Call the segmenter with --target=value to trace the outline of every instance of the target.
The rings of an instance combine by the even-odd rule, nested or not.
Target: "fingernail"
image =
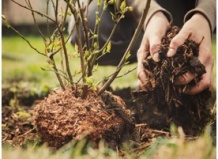
[[[174,56],[176,51],[174,50],[176,49],[170,48],[167,53],[167,56],[170,57]]]
[[[158,53],[154,53],[153,55],[153,59],[155,62],[159,62],[160,61],[159,56],[159,54]]]

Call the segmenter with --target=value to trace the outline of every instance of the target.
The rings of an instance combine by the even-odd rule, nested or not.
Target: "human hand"
[[[212,87],[212,76],[213,78],[212,72],[214,60],[213,58],[212,51],[211,33],[209,24],[205,17],[198,13],[194,15],[184,24],[184,25],[180,31],[171,41],[167,55],[169,57],[175,56],[178,46],[182,45],[188,37],[190,35],[192,35],[188,38],[198,43],[202,42],[199,47],[199,60],[205,67],[206,73],[204,74],[203,75],[201,80],[187,92],[185,93],[190,94],[195,94],[199,93],[204,90]],[[187,84],[194,79],[197,75],[190,72],[188,72],[183,75],[177,80],[176,84],[180,85],[184,85]],[[203,42],[202,40],[204,37]]]
[[[152,58],[155,62],[158,62],[159,60],[158,52],[161,44],[161,40],[162,38],[165,34],[170,25],[169,22],[165,16],[162,12],[158,12],[153,15],[148,23],[144,33],[144,34],[139,50],[138,48],[137,57],[138,62],[137,69],[137,74],[139,81],[139,85],[141,89],[147,91],[151,89],[151,84],[150,82],[146,80],[148,75],[145,74],[143,65],[143,61],[149,52]]]

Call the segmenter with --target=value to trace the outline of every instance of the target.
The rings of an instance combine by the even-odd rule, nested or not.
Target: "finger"
[[[138,85],[140,89],[147,92],[147,91],[151,91],[152,89],[151,83],[150,82],[146,83],[142,83],[139,79],[138,81]]]
[[[213,84],[213,78],[212,74],[213,68],[213,61],[210,57],[211,60],[207,61],[211,64],[210,65],[206,65],[206,73],[202,75],[202,79],[194,86],[188,91],[187,92],[187,93],[192,95],[195,94],[199,93],[204,90],[208,88],[212,88]]]
[[[203,46],[203,43],[204,43],[203,41],[199,48],[199,54],[198,58],[201,64],[203,64],[206,68],[206,70],[211,72],[214,64],[214,59],[213,54],[211,48],[212,47],[210,42],[210,44],[204,44],[205,45],[207,46]]]
[[[140,90],[147,91],[146,89],[140,80],[138,80],[138,85]]]
[[[140,69],[140,71],[138,73],[138,79],[142,82],[140,83],[144,83],[144,82],[146,79],[147,78],[143,70],[144,69]]]
[[[145,33],[142,40],[142,41],[139,48],[137,52],[137,58],[138,64],[142,64],[143,61],[148,54],[149,53],[148,49],[149,51],[149,44]]]
[[[161,43],[161,41],[162,35],[154,35],[149,38],[150,52],[152,58],[155,62],[159,62],[160,61],[159,57],[159,53],[158,53],[160,49]]]
[[[143,65],[138,64],[138,69],[137,67],[138,71],[137,69],[138,80],[139,86],[142,90],[147,91],[151,90],[151,84],[148,77],[148,74],[145,73]]]
[[[169,47],[169,49],[167,53],[167,56],[170,57],[174,56],[176,53],[177,48],[185,42],[188,37],[189,37],[191,33],[187,33],[187,32],[185,33],[181,32],[175,36],[171,41]]]
[[[146,84],[143,84],[146,79],[146,77],[144,73],[139,73],[138,76],[138,81],[139,87],[141,90],[148,91],[146,87]]]
[[[202,92],[204,90],[212,87],[212,79],[210,78],[208,78],[206,76],[208,75],[205,75],[202,80],[200,81],[188,91],[185,93],[192,95]],[[204,77],[206,77],[207,78],[204,78]]]
[[[188,72],[185,73],[176,80],[175,83],[177,85],[183,85],[187,84],[193,80],[197,75],[198,74],[194,74],[188,71]]]

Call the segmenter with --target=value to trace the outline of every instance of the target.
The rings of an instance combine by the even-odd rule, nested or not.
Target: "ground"
[[[99,120],[98,117],[105,111],[108,116],[109,121],[111,120],[111,126],[115,123],[117,117],[118,124],[130,123],[129,132],[123,139],[119,138],[114,140],[109,137],[109,141],[114,141],[107,144],[111,147],[116,147],[125,140],[130,143],[131,149],[139,154],[149,147],[158,137],[162,137],[171,138],[170,121],[182,120],[184,116],[191,111],[184,112],[180,112],[180,114],[175,114],[171,112],[161,112],[158,110],[167,110],[166,103],[162,104],[149,101],[155,101],[153,93],[158,91],[151,91],[151,94],[146,94],[145,92],[130,88],[123,88],[121,89],[114,89],[110,90],[113,94],[121,97],[120,99],[126,103],[126,108],[128,113],[127,117],[118,111],[113,110],[113,112],[106,110],[110,107],[106,107],[107,109],[102,111],[96,116],[90,116]],[[54,94],[54,90],[48,89],[39,93],[33,91],[27,87],[21,88],[15,84],[14,86],[4,87],[2,89],[2,106],[2,139],[3,145],[7,145],[16,147],[20,146],[25,148],[29,144],[41,145],[44,141],[37,128],[34,117],[36,107],[40,104],[45,107],[48,100],[52,101],[56,104],[65,102],[65,98],[63,98]],[[212,126],[212,135],[215,137],[215,104],[214,100],[215,96],[211,96],[213,97],[209,103],[212,114],[208,124]],[[77,117],[79,118],[91,110],[96,110],[94,106],[87,104],[85,104],[85,107],[81,106],[81,114]],[[190,139],[196,138],[196,134],[201,132],[206,124],[204,120],[201,126],[201,130],[197,130],[188,134]],[[72,92],[65,93],[63,97],[66,97],[66,103],[73,98]],[[121,127],[113,126],[114,132],[122,134],[123,132]],[[198,110],[199,107],[194,106],[194,111],[195,115],[199,115]],[[187,130],[193,130],[192,126],[188,125],[184,130],[188,132]],[[166,100],[172,109],[177,110],[177,108],[171,106],[171,100]],[[100,101],[108,104],[110,105],[113,100]],[[192,98],[185,96],[185,100],[192,101]],[[63,145],[63,143],[52,145],[59,147]],[[95,95],[94,98],[90,98],[91,102],[97,99]],[[65,141],[67,142],[71,140],[73,136],[71,136]],[[156,96],[162,100],[163,96]],[[200,106],[200,113],[202,116],[202,109]],[[216,91],[212,91],[212,95],[214,95]],[[115,114],[115,118],[109,117]],[[201,100],[196,102],[202,104]],[[202,100],[202,101],[207,103],[209,101]],[[120,148],[120,152],[125,153]],[[101,136],[103,131],[99,131],[100,132]],[[56,100],[56,98],[60,98],[60,100]],[[177,116],[173,119],[173,115]],[[193,118],[198,122],[197,118]],[[208,116],[206,118],[202,118],[208,120]],[[102,124],[102,120],[98,122]],[[166,114],[166,117],[161,115]],[[181,102],[176,101],[177,104]],[[193,123],[191,121],[187,124]],[[194,129],[197,128],[195,124]],[[161,100],[157,100],[159,103]],[[204,103],[202,107],[205,107]]]

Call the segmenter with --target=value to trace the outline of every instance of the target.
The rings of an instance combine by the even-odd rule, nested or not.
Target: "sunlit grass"
[[[3,58],[2,63],[2,73],[3,83],[7,82],[8,79],[18,79],[22,78],[26,80],[37,79],[38,83],[43,83],[52,87],[57,86],[58,82],[53,72],[49,71],[44,71],[40,68],[47,68],[48,63],[46,61],[46,57],[39,54],[32,49],[24,40],[17,36],[13,36],[9,37],[2,37],[2,54]],[[117,78],[112,85],[113,88],[122,87],[132,87],[137,79],[135,70],[127,75],[123,78]],[[101,81],[105,78],[109,76],[115,71],[115,67],[111,66],[99,66],[97,71],[95,71],[93,77],[96,82]],[[44,50],[44,45],[41,38],[36,36],[29,36],[25,38],[27,38],[31,44],[41,52]],[[73,56],[70,56],[70,66],[73,73],[79,70],[80,66],[79,59]],[[126,72],[135,68],[136,64],[132,64],[124,67],[120,74],[121,75],[125,74]],[[69,43],[67,46],[70,55],[73,54],[73,48]],[[76,81],[81,77],[76,75],[75,80]]]
[[[188,141],[184,139],[184,135],[181,129],[182,128],[178,128],[178,134],[174,134],[170,139],[164,138],[158,138],[146,149],[139,151],[132,151],[127,145],[125,149],[123,149],[125,152],[125,157],[121,157],[118,152],[118,151],[110,149],[101,141],[97,149],[91,146],[86,144],[87,143],[83,140],[76,144],[74,143],[70,143],[66,145],[62,148],[56,151],[53,151],[45,145],[41,146],[33,147],[35,146],[30,146],[25,149],[19,147],[15,148],[8,148],[3,145],[2,154],[3,159],[39,159],[37,158],[44,159],[119,159],[123,158],[128,159],[214,159],[216,156],[216,150],[213,144],[212,140],[210,136],[210,130],[207,128],[205,133],[196,139]]]

